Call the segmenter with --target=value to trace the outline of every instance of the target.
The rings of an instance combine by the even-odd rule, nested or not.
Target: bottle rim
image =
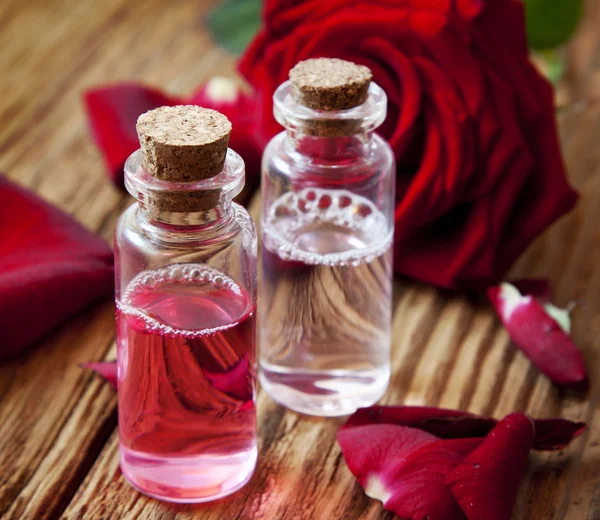
[[[275,119],[283,126],[290,129],[301,129],[316,121],[322,122],[347,121],[358,125],[358,131],[371,131],[380,126],[385,121],[387,110],[387,97],[383,89],[373,82],[369,85],[368,96],[364,103],[349,109],[328,111],[312,109],[298,103],[293,97],[291,80],[287,80],[278,87],[273,96],[273,108]]]
[[[231,149],[228,149],[223,169],[215,176],[205,179],[189,182],[178,182],[159,179],[148,173],[143,167],[143,151],[139,148],[129,156],[125,163],[124,170],[125,187],[129,193],[139,201],[146,200],[149,193],[186,193],[199,191],[208,192],[217,190],[221,201],[230,200],[242,191],[245,181],[245,166],[242,157]]]

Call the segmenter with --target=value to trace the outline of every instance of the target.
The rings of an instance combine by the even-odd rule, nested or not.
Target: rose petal
[[[586,430],[586,424],[581,422],[575,422],[559,418],[559,419],[534,419],[535,431],[535,436],[533,449],[540,450],[557,450],[565,448],[574,439],[583,434]]]
[[[92,370],[102,377],[116,389],[117,387],[117,365],[116,361],[111,361],[107,362],[87,362],[80,365],[83,368]]]
[[[523,414],[512,414],[501,420],[478,448],[465,458],[463,462],[448,475],[446,482],[469,520],[510,520],[518,492],[519,484],[527,466],[529,453],[535,434],[533,422]]]
[[[585,430],[585,425],[561,419],[543,419],[535,422],[538,432],[534,431],[534,422],[523,414],[514,414],[500,421],[459,411],[425,407],[376,406],[357,410],[338,431],[338,440],[348,466],[368,495],[382,501],[385,507],[402,517],[415,520],[464,519],[466,514],[469,520],[509,518],[516,496],[519,480],[527,464],[527,456],[532,446],[538,449],[555,449],[562,448]],[[492,495],[493,505],[498,516],[484,516],[487,495]],[[438,435],[458,438],[439,440],[433,433]],[[471,435],[487,438],[461,438]],[[497,507],[496,502],[502,502],[504,509]],[[447,482],[456,489],[447,488]]]
[[[531,296],[523,296],[516,287],[508,283],[504,283],[496,287],[491,287],[488,291],[488,295],[513,342],[532,362],[536,367],[557,385],[572,388],[578,390],[585,390],[588,384],[587,375],[583,358],[580,352],[567,332],[562,328],[567,326],[561,322],[558,309],[545,309],[540,302]]]
[[[485,437],[496,425],[498,421],[492,418],[484,417],[461,411],[428,407],[392,406],[375,406],[359,409],[349,417],[342,429],[346,429],[373,424],[391,424],[418,428],[438,437],[445,438]],[[581,435],[586,429],[585,423],[571,421],[563,419],[534,419],[536,431],[533,448],[537,450],[554,450],[564,448],[575,438]]]
[[[494,419],[481,417],[462,411],[425,407],[395,406],[375,406],[359,409],[351,416],[342,428],[346,428],[360,425],[381,423],[388,424],[393,424],[418,428],[438,437],[448,439],[452,438],[483,437],[487,435],[495,425],[497,421]]]
[[[446,484],[446,480],[450,472],[460,464],[470,454],[482,444],[483,439],[453,439],[434,442],[414,451],[404,459],[386,471],[382,477],[379,488],[388,490],[384,497],[390,496],[384,503],[385,508],[395,512],[399,517],[417,520],[425,519],[434,520],[463,520],[465,516]]]
[[[12,183],[0,175],[0,240],[2,252],[0,256],[0,328],[3,334],[0,346],[0,360],[17,355],[48,331],[67,318],[78,312],[95,300],[108,296],[114,292],[113,254],[109,246],[102,240],[92,234],[71,217],[41,199],[31,192]]]
[[[437,437],[417,429],[394,425],[380,424],[344,429],[340,429],[337,434],[337,439],[349,469],[355,476],[363,488],[367,487],[369,479],[380,478],[385,469],[417,449],[437,440]]]
[[[136,128],[137,118],[144,112],[158,107],[180,104],[179,100],[170,97],[157,90],[137,84],[118,84],[110,86],[88,90],[84,95],[84,101],[94,140],[102,152],[107,166],[110,179],[119,187],[123,187],[123,166],[129,155],[139,148],[139,143]]]

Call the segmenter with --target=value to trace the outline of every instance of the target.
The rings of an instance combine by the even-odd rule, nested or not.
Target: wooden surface
[[[134,518],[271,519],[382,519],[394,517],[365,496],[346,467],[333,436],[341,421],[309,418],[279,408],[262,391],[259,395],[260,453],[256,474],[244,489],[226,500],[202,506],[171,506],[149,499],[130,489],[119,471],[116,437],[116,396],[110,387],[77,366],[78,362],[114,358],[113,305],[107,302],[85,312],[51,334],[39,349],[24,359],[0,366],[0,516],[7,519],[82,518],[99,519]],[[475,306],[459,296],[446,295],[430,287],[397,281],[394,320],[393,375],[385,403],[425,404],[466,409],[499,417],[521,409],[535,416],[559,416],[589,422],[589,432],[564,452],[533,456],[513,517],[520,519],[588,520],[600,518],[600,267],[600,172],[598,91],[588,92],[600,79],[592,70],[598,25],[591,22],[593,6],[571,51],[576,68],[570,75],[574,93],[593,100],[561,114],[561,126],[572,182],[583,194],[577,209],[538,240],[513,268],[514,276],[548,275],[555,285],[557,303],[578,302],[574,315],[574,336],[583,352],[592,376],[592,392],[583,400],[556,390],[512,345],[488,306]],[[4,0],[0,6],[0,171],[66,210],[90,229],[110,241],[117,217],[131,201],[104,180],[102,160],[89,139],[80,98],[82,90],[93,85],[127,79],[142,80],[184,95],[213,74],[232,74],[235,59],[211,44],[202,20],[212,1],[41,0]]]

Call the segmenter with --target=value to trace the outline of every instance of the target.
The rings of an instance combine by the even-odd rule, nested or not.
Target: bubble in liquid
[[[327,195],[323,195],[319,200],[318,207],[321,209],[326,209],[330,207],[331,205],[332,200],[331,196]]]
[[[365,217],[371,214],[373,211],[369,206],[365,204],[362,204],[358,206],[356,210],[357,214],[361,216],[361,217]]]
[[[128,284],[121,298],[116,301],[117,308],[125,315],[140,320],[140,325],[144,326],[148,331],[157,332],[174,337],[198,338],[205,335],[209,335],[236,325],[231,324],[199,331],[189,331],[174,328],[161,322],[142,311],[132,306],[136,293],[147,288],[145,282],[151,280],[153,284],[167,283],[177,280],[183,280],[188,282],[199,281],[203,283],[211,283],[217,287],[225,286],[240,296],[243,291],[236,282],[225,274],[207,265],[201,264],[174,264],[168,266],[140,273]]]
[[[340,196],[338,200],[338,204],[340,208],[344,208],[349,207],[352,201],[351,197],[344,195],[342,196]]]
[[[283,218],[293,216],[297,213],[296,212],[290,208],[282,205],[275,208],[275,215],[280,218]]]
[[[365,256],[378,256],[389,248],[392,238],[392,231],[385,215],[367,198],[342,189],[309,188],[296,192],[286,193],[274,202],[264,222],[263,233],[265,247],[285,260],[294,260],[313,265],[351,265],[359,265],[365,262]],[[363,245],[340,252],[323,253],[305,250],[297,245],[298,238],[305,232],[317,235],[321,225],[326,225],[327,233],[337,233],[348,236],[356,236]],[[298,208],[293,216],[288,208]],[[282,218],[283,214],[295,218]],[[332,229],[334,225],[338,230]]]
[[[302,199],[299,199],[297,205],[298,209],[302,212],[305,213],[309,211],[306,200]]]

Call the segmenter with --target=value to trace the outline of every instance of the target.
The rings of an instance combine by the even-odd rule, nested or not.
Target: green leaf
[[[260,27],[261,0],[225,0],[209,14],[207,21],[208,27],[216,42],[228,50],[236,55],[240,55],[258,31]]]
[[[524,0],[528,41],[531,48],[538,50],[552,49],[566,42],[574,32],[581,16],[582,8],[582,0]]]

